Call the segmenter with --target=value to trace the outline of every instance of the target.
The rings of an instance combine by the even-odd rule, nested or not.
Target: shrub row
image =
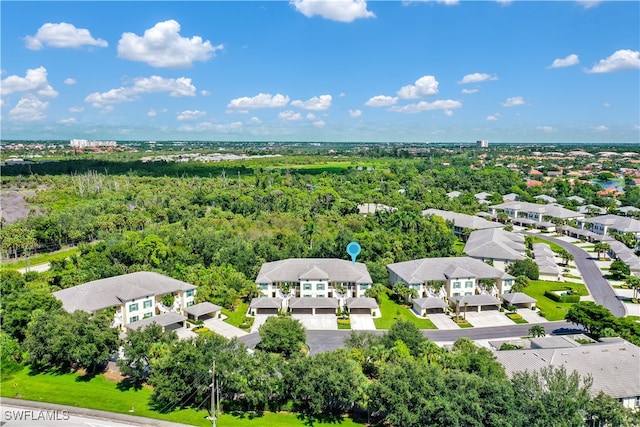
[[[550,291],[545,291],[544,296],[556,302],[565,303],[576,303],[580,301],[580,296],[578,295],[570,295],[562,296]]]

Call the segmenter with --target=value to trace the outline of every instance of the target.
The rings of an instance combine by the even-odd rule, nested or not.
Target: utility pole
[[[212,422],[212,427],[216,427],[217,414],[216,397],[217,397],[216,393],[216,389],[215,366],[215,359],[212,365],[212,369],[211,373],[212,373],[211,394],[211,414],[210,418]]]

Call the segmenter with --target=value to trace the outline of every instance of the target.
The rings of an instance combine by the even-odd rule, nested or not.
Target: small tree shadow
[[[142,390],[143,384],[141,381],[137,381],[133,379],[129,378],[126,378],[119,382],[118,382],[116,386],[117,390],[122,391],[128,391],[132,389],[136,391]]]
[[[300,413],[295,416],[306,425],[304,426],[313,427],[317,424],[341,424],[345,421],[342,415],[329,413],[325,414],[310,414]]]

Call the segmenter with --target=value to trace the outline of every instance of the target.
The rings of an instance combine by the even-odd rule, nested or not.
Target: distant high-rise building
[[[487,140],[480,140],[476,141],[476,147],[479,148],[488,148],[489,144],[489,141]]]

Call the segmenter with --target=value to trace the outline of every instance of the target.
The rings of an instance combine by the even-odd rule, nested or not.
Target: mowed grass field
[[[4,397],[14,398],[101,410],[145,417],[204,427],[212,426],[207,418],[209,414],[206,410],[185,409],[164,413],[153,411],[149,406],[152,389],[145,387],[138,390],[131,389],[119,389],[117,382],[107,380],[103,374],[89,379],[74,373],[66,374],[45,374],[31,375],[29,370],[26,368],[0,383],[0,394]],[[243,427],[248,426],[287,427],[318,426],[331,424],[346,427],[363,426],[348,418],[344,418],[336,422],[308,421],[293,413],[274,413],[266,412],[261,414],[222,414],[217,422],[218,427],[232,426]]]
[[[437,329],[435,325],[428,319],[417,318],[410,310],[409,308],[397,304],[391,300],[387,294],[381,294],[379,304],[382,317],[378,318],[374,318],[374,322],[377,329],[387,330],[399,319],[410,322],[416,325],[420,329]]]
[[[567,288],[571,288],[575,294],[582,296],[589,295],[585,286],[579,283],[567,282],[539,281],[531,281],[523,292],[537,300],[536,306],[540,308],[544,314],[545,318],[550,321],[563,320],[569,308],[574,304],[568,303],[562,303],[556,302],[544,296],[545,291],[553,291],[564,290]]]

